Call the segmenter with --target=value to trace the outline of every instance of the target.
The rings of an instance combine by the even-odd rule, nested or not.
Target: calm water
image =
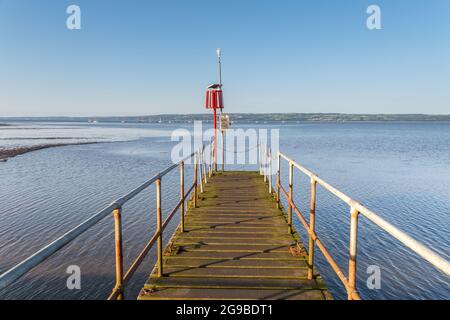
[[[78,124],[50,125],[36,124],[37,130],[0,130],[0,148],[59,141],[106,141],[110,143],[53,148],[25,154],[0,165],[0,272],[4,271],[139,184],[169,164],[171,147],[170,134],[176,125],[82,125]],[[410,235],[431,247],[445,258],[450,260],[450,123],[302,123],[293,125],[258,124],[259,127],[280,128],[280,148],[339,189],[361,202]],[[114,284],[114,244],[112,219],[107,218],[6,290],[0,291],[0,299],[105,299]],[[450,280],[368,221],[360,217],[358,287],[363,297],[369,299],[450,299]],[[347,270],[349,217],[348,208],[339,200],[318,188],[317,233],[343,270]],[[124,260],[127,267],[141,249],[155,228],[154,189],[150,188],[124,207]],[[322,256],[318,253],[317,264],[335,298],[346,298],[339,281]],[[178,196],[178,175],[174,172],[163,180],[163,204],[167,211],[176,203]],[[135,298],[154,262],[154,252],[151,253],[134,278],[129,288],[128,297]],[[294,184],[296,200],[305,213],[308,206],[309,181],[296,172]],[[71,291],[66,288],[66,268],[70,265],[79,265],[82,272],[82,289]],[[369,290],[366,286],[366,269],[370,264],[381,267],[381,290]],[[166,241],[178,222],[174,220],[165,236]],[[297,229],[307,238],[298,222]],[[192,179],[190,166],[188,180]]]

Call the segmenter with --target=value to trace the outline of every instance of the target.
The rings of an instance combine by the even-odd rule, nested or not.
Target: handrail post
[[[260,159],[260,175],[264,176],[264,145],[260,145],[259,155]]]
[[[200,184],[200,193],[203,193],[204,189],[203,188],[203,172],[202,153],[203,155],[201,147],[198,151],[198,156],[199,160],[198,164],[199,166],[199,170],[200,178],[199,176]]]
[[[261,164],[261,175],[264,176],[264,155],[263,157],[264,153],[264,148],[265,147],[261,146],[260,154]]]
[[[180,232],[184,232],[184,226],[185,206],[185,199],[184,180],[184,161],[181,161],[180,166],[180,200],[181,204],[180,209]]]
[[[277,154],[277,179],[276,183],[277,187],[276,192],[277,208],[279,209],[281,208],[280,197],[280,187],[281,183],[280,170],[280,156],[281,158],[279,151]]]
[[[288,217],[288,233],[291,234],[292,234],[293,229],[292,228],[292,213],[293,209],[292,205],[293,199],[293,170],[294,166],[291,160],[289,163],[289,198]]]
[[[198,176],[197,169],[197,157],[198,153],[196,152],[194,156],[194,191],[193,204],[194,208],[197,207],[198,189],[197,174]]]
[[[156,179],[156,200],[157,228],[158,235],[157,246],[157,263],[158,277],[162,277],[163,275],[163,252],[162,225],[161,202],[161,178]]]
[[[258,155],[259,173],[261,176],[262,174],[262,164],[261,149],[261,145],[262,144],[258,143],[258,147],[257,151]]]
[[[268,165],[267,158],[267,146],[265,146],[264,151],[264,165],[263,169],[264,175],[264,182],[267,182],[267,163]]]
[[[311,177],[311,183],[310,206],[310,223],[309,228],[310,226],[309,235],[309,240],[308,263],[308,279],[313,279],[314,257],[314,251],[315,243],[313,237],[314,232],[315,234],[315,219],[316,197],[316,187],[317,183],[315,179]]]
[[[268,152],[269,170],[268,168],[269,172],[268,173],[269,175],[268,179],[269,183],[269,194],[272,195],[272,157],[271,150],[269,147]]]
[[[213,169],[213,173],[217,173],[217,130],[215,127],[214,136],[214,142],[213,159],[214,165]]]
[[[212,143],[211,141],[210,148],[210,160],[209,175],[210,179],[213,175],[213,165],[214,159],[213,161],[214,156],[214,152]]]
[[[114,220],[115,238],[115,245],[116,279],[116,285],[115,289],[119,292],[117,296],[117,300],[124,300],[123,289],[123,256],[122,235],[121,212],[120,206],[113,211]]]
[[[356,286],[357,256],[357,246],[358,224],[358,219],[359,213],[356,208],[352,207],[350,211],[351,218],[350,229],[349,264],[349,274],[348,272],[349,280],[349,286],[348,299],[351,300],[354,292],[356,292]]]
[[[207,179],[208,177],[206,164],[205,151],[205,145],[203,145],[202,148],[202,161],[203,167],[204,179],[204,183],[206,186],[207,182]]]
[[[225,137],[224,130],[221,130],[222,134],[222,173],[225,172]]]

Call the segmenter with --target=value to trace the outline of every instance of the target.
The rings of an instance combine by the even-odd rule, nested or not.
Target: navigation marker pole
[[[217,117],[216,108],[214,108],[214,172],[217,172]],[[221,50],[219,47],[216,51],[218,59],[218,74],[219,86],[219,90],[223,89],[222,88],[222,84],[221,65]]]
[[[222,80],[221,71],[221,50],[217,48],[218,66],[218,77],[219,83],[215,84],[211,84],[211,85],[207,87],[206,96],[206,109],[213,109],[214,117],[214,132],[213,153],[212,160],[214,163],[213,172],[217,172],[217,112],[216,108],[222,110],[224,106],[223,103]]]

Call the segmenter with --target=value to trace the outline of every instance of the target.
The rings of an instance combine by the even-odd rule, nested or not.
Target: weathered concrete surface
[[[186,215],[186,225],[184,234],[177,231],[165,251],[163,269],[164,277],[158,278],[155,273],[156,267],[139,295],[139,299],[151,300],[190,299],[198,300],[209,299],[301,299],[312,300],[332,299],[319,275],[313,280],[307,280],[306,252],[297,234],[288,234],[288,225],[283,211],[276,208],[275,202],[262,178],[255,172],[228,172],[214,176],[210,179],[199,199],[197,208],[191,208]]]

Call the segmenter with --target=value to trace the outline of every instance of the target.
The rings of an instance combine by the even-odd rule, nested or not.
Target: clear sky
[[[223,54],[223,77],[227,112],[337,112],[360,113],[450,113],[450,1],[446,0],[320,0],[300,1],[229,0],[223,1],[189,0],[70,0],[0,0],[0,116],[36,116],[59,115],[79,116],[102,115],[139,115],[165,113],[204,113],[204,87],[216,80],[215,49],[221,47]],[[82,14],[82,29],[69,31],[66,27],[66,8],[72,4],[80,5]],[[381,9],[382,30],[367,30],[367,6],[377,4]]]

